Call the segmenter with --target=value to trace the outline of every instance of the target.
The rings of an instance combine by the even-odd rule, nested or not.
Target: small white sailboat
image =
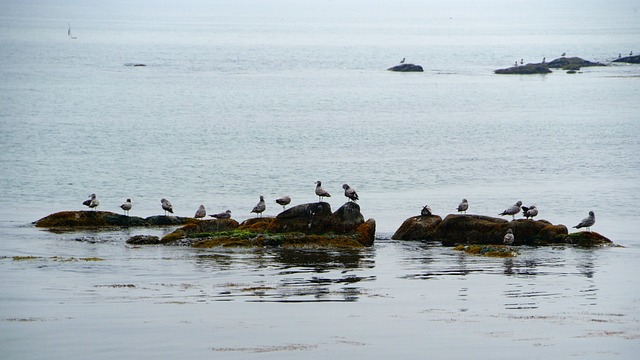
[[[70,39],[77,39],[77,37],[73,36],[71,31],[70,22],[68,25],[68,35]]]

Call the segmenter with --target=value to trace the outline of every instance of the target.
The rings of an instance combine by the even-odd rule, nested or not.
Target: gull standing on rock
[[[206,211],[204,205],[200,205],[196,212],[195,213],[194,218],[198,219],[203,218],[206,216]]]
[[[432,211],[429,205],[425,205],[422,209],[421,212],[421,216],[430,216],[432,215]]]
[[[322,188],[321,183],[321,181],[317,181],[316,183],[315,194],[319,196],[319,202],[321,202],[323,197],[331,197],[331,196],[326,190]]]
[[[515,219],[515,214],[519,213],[522,205],[522,203],[521,201],[517,201],[515,204],[510,207],[506,209],[501,213],[499,215],[505,216],[503,215],[511,215],[514,221]]]
[[[99,206],[99,202],[95,193],[92,193],[89,197],[90,199],[84,201],[83,204],[84,205],[94,210]]]
[[[535,205],[531,205],[530,207],[521,206],[523,213],[524,217],[528,219],[530,219],[528,218],[534,219],[532,218],[538,215],[538,211]]]
[[[458,205],[457,210],[459,212],[464,212],[466,215],[466,212],[469,206],[467,199],[462,199],[462,202]]]
[[[216,214],[210,215],[210,216],[215,218],[218,219],[230,219],[231,217],[231,211],[229,210],[225,210],[227,211]]]
[[[350,200],[355,202],[355,201],[359,200],[358,193],[357,195],[356,191],[347,184],[343,184],[342,187],[344,189],[344,193],[345,197],[349,198]]]
[[[165,212],[165,216],[167,216],[167,212],[172,213],[173,213],[173,210],[172,205],[167,199],[163,198],[161,200],[161,204],[163,209]]]
[[[578,229],[583,227],[587,228],[587,231],[590,231],[590,227],[594,225],[595,221],[595,215],[593,211],[589,211],[589,216],[585,218],[577,225],[572,228],[574,228]]]
[[[251,212],[257,214],[257,216],[262,217],[262,213],[266,210],[266,206],[263,195],[260,195],[260,199],[258,203],[256,204]]]
[[[291,201],[291,200],[290,196],[286,195],[287,196],[283,196],[275,200],[275,202],[283,207],[283,210],[285,210],[287,204],[288,205]]]
[[[508,230],[503,239],[504,244],[509,245],[510,245],[514,242],[515,238],[513,234],[513,233],[512,229],[508,229]]]
[[[130,211],[132,207],[132,203],[130,198],[127,198],[125,202],[124,203],[120,205],[120,207],[124,212],[128,217],[129,215],[129,211]]]

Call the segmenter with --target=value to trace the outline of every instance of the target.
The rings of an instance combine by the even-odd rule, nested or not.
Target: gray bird
[[[132,205],[131,199],[129,199],[128,197],[124,203],[120,205],[120,207],[128,217],[129,214],[130,209],[131,211]]]
[[[194,218],[198,219],[203,218],[206,216],[206,211],[204,205],[200,205],[196,212],[195,213]]]
[[[344,193],[345,197],[349,198],[350,200],[355,202],[355,201],[359,200],[358,193],[357,195],[356,191],[347,184],[343,184],[342,187],[344,189]]]
[[[286,205],[288,205],[291,201],[291,200],[290,196],[286,195],[288,196],[283,196],[275,200],[275,202],[283,207],[283,211],[286,207]]]
[[[430,216],[432,215],[432,211],[429,205],[425,205],[422,209],[421,212],[421,216]]]
[[[318,197],[319,195],[319,201],[321,202],[323,197],[331,197],[330,193],[329,193],[324,189],[323,189],[321,185],[321,181],[317,181],[316,184],[315,193]]]
[[[173,213],[173,210],[172,205],[167,199],[163,198],[161,200],[161,204],[163,209],[165,212],[165,216],[167,216],[167,212],[172,213]]]
[[[231,217],[231,211],[229,210],[225,210],[227,211],[216,214],[210,215],[210,216],[215,218],[218,219],[230,219]]]
[[[469,205],[467,199],[462,199],[462,202],[458,205],[457,210],[458,212],[462,212],[466,213],[466,212],[468,209]]]
[[[513,234],[513,233],[512,229],[508,229],[508,230],[503,239],[504,244],[509,245],[510,245],[514,242],[515,238]]]
[[[594,225],[595,221],[595,215],[593,211],[589,211],[589,216],[583,219],[582,220],[579,224],[573,227],[574,228],[578,229],[583,227],[587,228],[587,231],[590,231],[590,227]]]
[[[262,217],[262,213],[266,210],[266,206],[263,195],[260,195],[260,199],[258,203],[256,204],[251,212],[257,214],[257,216]]]
[[[514,221],[515,219],[515,214],[519,213],[521,209],[522,203],[521,201],[517,201],[515,204],[508,208],[503,211],[502,213],[498,214],[503,216],[506,215],[511,215]]]
[[[89,197],[90,199],[84,201],[83,204],[84,205],[94,210],[99,206],[99,202],[95,193],[92,193]]]
[[[538,211],[535,205],[532,205],[529,207],[522,206],[523,216],[528,219],[530,219],[528,218],[534,219],[532,218],[538,215]]]

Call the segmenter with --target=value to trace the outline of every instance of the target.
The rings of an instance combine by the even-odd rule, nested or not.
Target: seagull
[[[358,193],[357,195],[356,191],[347,184],[343,184],[342,187],[345,191],[344,192],[345,197],[349,198],[350,200],[355,202],[355,201],[359,200]]]
[[[84,205],[94,210],[99,206],[99,202],[94,192],[89,197],[90,199],[84,201],[83,204]]]
[[[432,211],[429,205],[425,205],[422,209],[421,212],[421,216],[430,216],[432,215]]]
[[[546,61],[546,57],[543,57],[542,63],[545,63]]]
[[[523,64],[523,58],[521,58],[520,63],[522,66]]]
[[[561,55],[561,57],[565,57],[566,56],[566,52],[563,52]]]
[[[512,215],[513,220],[515,220],[515,214],[519,213],[520,212],[520,208],[522,204],[522,202],[521,201],[517,201],[515,204],[508,208],[501,213],[497,215]]]
[[[200,218],[204,218],[206,215],[206,211],[204,205],[200,205],[196,212],[194,216],[194,218],[198,219]]]
[[[266,206],[263,195],[260,195],[260,199],[258,203],[256,205],[251,212],[255,213],[258,215],[256,216],[262,217],[262,211],[263,213],[266,209]]]
[[[403,56],[403,58],[400,62],[400,64],[403,64],[405,62],[405,58]]]
[[[217,219],[227,219],[231,218],[231,211],[229,210],[224,211],[226,212],[217,213],[219,214],[209,215]]]
[[[128,198],[124,203],[120,205],[120,207],[128,217],[129,213],[129,212],[132,207],[131,199]]]
[[[167,216],[167,210],[169,213],[173,213],[173,210],[172,205],[167,199],[163,198],[161,200],[162,207],[165,212],[165,216]]]
[[[532,218],[538,215],[538,211],[535,205],[531,205],[530,207],[521,206],[523,213],[524,217],[528,219],[528,218]]]
[[[633,51],[631,51],[629,55],[629,56],[633,56]]]
[[[321,202],[323,197],[331,197],[331,195],[325,190],[321,187],[321,181],[317,181],[316,183],[315,194],[319,196],[319,202]]]
[[[517,67],[518,66],[518,62],[516,60],[514,66]]]
[[[504,244],[509,245],[510,245],[514,242],[515,238],[513,234],[513,233],[512,229],[508,229],[508,230],[503,239]]]
[[[590,231],[590,227],[594,225],[595,221],[595,215],[593,211],[589,211],[589,216],[585,218],[577,225],[572,228],[574,228],[578,229],[583,227],[587,227],[587,231]]]
[[[283,211],[286,207],[286,205],[288,205],[291,201],[291,200],[290,196],[286,195],[287,196],[283,196],[275,200],[275,202],[283,207]]]
[[[462,202],[458,205],[457,210],[458,212],[462,212],[466,213],[467,210],[469,206],[467,199],[462,199]]]

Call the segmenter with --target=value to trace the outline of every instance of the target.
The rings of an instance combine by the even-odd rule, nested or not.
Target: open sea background
[[[329,0],[143,1],[0,1],[0,344],[3,359],[224,358],[449,358],[541,358],[636,359],[640,349],[640,223],[636,206],[640,201],[640,65],[610,64],[620,54],[640,54],[640,4],[634,1],[506,1]],[[57,234],[33,228],[30,223],[58,210],[80,210],[89,193],[97,193],[101,210],[117,212],[125,198],[133,199],[132,216],[161,215],[160,198],[169,198],[178,216],[192,216],[200,203],[212,214],[229,208],[240,222],[248,217],[260,194],[267,199],[266,215],[276,215],[281,208],[272,200],[288,193],[296,204],[316,201],[314,182],[321,179],[335,211],[345,200],[340,186],[346,182],[358,191],[363,215],[377,220],[377,241],[372,248],[356,251],[131,247],[124,240],[135,234],[163,235],[174,228]],[[541,219],[573,227],[593,209],[597,219],[594,229],[623,247],[588,249],[568,247],[522,248],[513,260],[474,257],[432,244],[389,240],[400,224],[427,204],[441,217],[453,212],[462,198],[470,200],[470,213],[494,216],[518,200],[538,206]],[[500,76],[492,73],[523,59],[525,63],[555,60],[562,53],[608,64],[569,75],[559,69],[548,75]],[[425,73],[394,73],[385,70],[403,59],[424,66]]]

